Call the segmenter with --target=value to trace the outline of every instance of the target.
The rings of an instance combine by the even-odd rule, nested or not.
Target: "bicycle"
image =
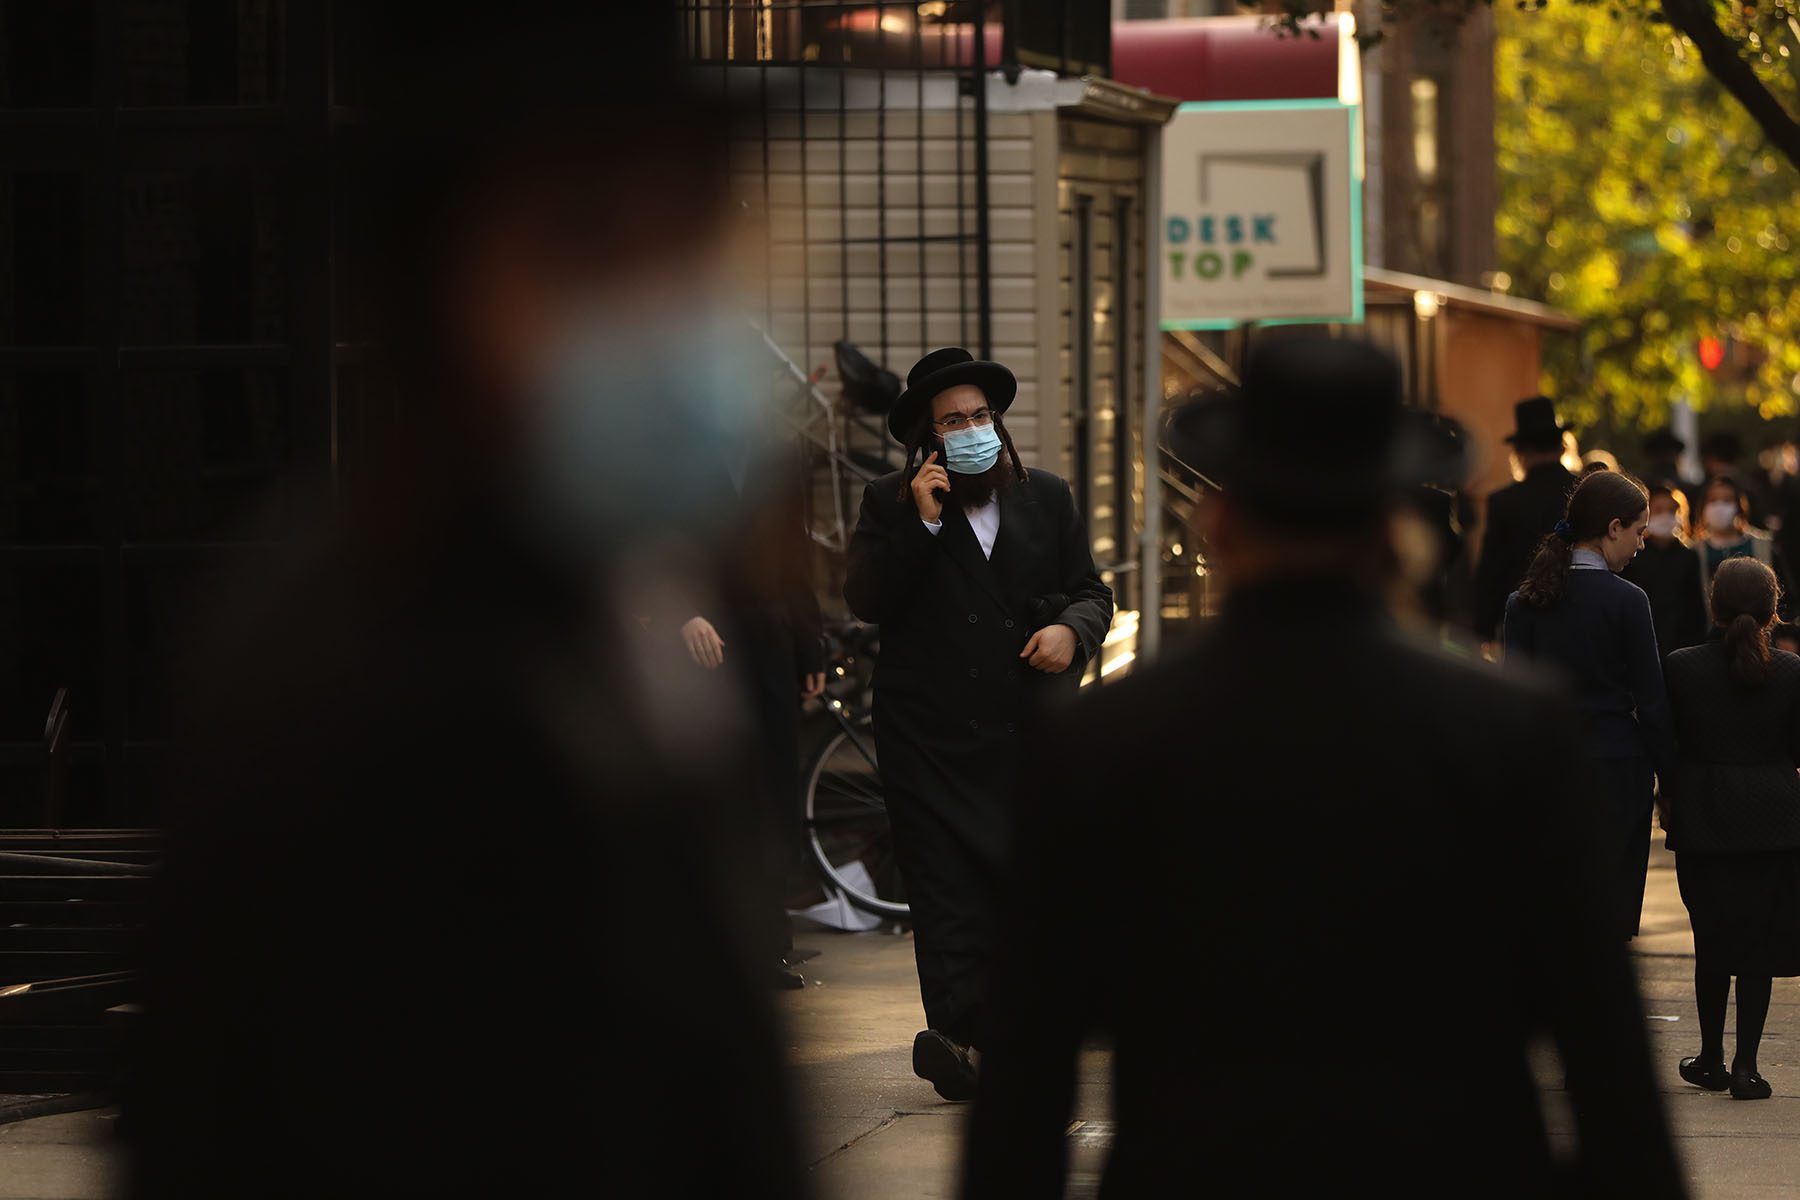
[[[870,713],[873,665],[878,648],[878,631],[856,622],[843,622],[826,630],[832,651],[820,715],[808,723],[809,752],[803,760],[804,834],[808,853],[828,894],[834,889],[861,911],[892,921],[906,920],[911,913],[897,863],[880,780]]]

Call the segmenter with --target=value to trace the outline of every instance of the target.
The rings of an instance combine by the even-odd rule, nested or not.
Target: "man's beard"
[[[952,471],[947,472],[950,482],[950,497],[964,512],[984,506],[1006,490],[1014,479],[1009,458],[1004,452],[989,469],[979,474],[965,474]]]

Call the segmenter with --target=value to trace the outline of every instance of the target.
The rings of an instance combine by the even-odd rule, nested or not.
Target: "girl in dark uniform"
[[[1768,646],[1780,592],[1771,567],[1748,557],[1724,560],[1714,574],[1710,607],[1724,639],[1677,652],[1666,662],[1678,755],[1665,802],[1682,899],[1689,909],[1695,940],[1695,988],[1702,1043],[1698,1057],[1681,1059],[1679,1073],[1689,1083],[1744,1099],[1768,1098],[1772,1089],[1757,1071],[1758,1046],[1770,1004],[1773,977],[1800,976],[1800,718],[1800,657]],[[1737,1045],[1729,1073],[1723,1058],[1724,1014],[1733,976],[1737,977]]]
[[[1617,575],[1640,551],[1647,528],[1648,497],[1641,483],[1621,473],[1600,470],[1582,479],[1570,497],[1565,517],[1544,541],[1519,588],[1508,599],[1503,627],[1506,657],[1539,660],[1567,676],[1586,725],[1584,741],[1594,778],[1604,785],[1600,826],[1618,906],[1620,936],[1629,939],[1638,933],[1648,859],[1655,773],[1667,765],[1671,743],[1669,713],[1650,605],[1643,591]]]

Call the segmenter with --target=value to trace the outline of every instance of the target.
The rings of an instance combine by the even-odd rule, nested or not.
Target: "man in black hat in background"
[[[1106,1197],[1327,1194],[1538,1196],[1561,1193],[1526,1055],[1538,1030],[1551,1035],[1566,1064],[1578,1126],[1575,1194],[1681,1195],[1631,971],[1596,891],[1578,789],[1578,719],[1554,696],[1443,655],[1396,632],[1379,599],[1394,551],[1389,514],[1418,460],[1401,436],[1399,366],[1368,344],[1324,339],[1263,348],[1250,359],[1241,392],[1181,409],[1169,433],[1174,452],[1225,489],[1204,499],[1198,529],[1228,592],[1223,614],[1182,650],[1048,718],[1025,747],[1020,795],[1033,816],[1021,824],[1013,893],[967,1166],[966,1197],[1061,1197],[1077,1053],[1088,1034],[1111,1033],[1115,1135],[1101,1190]]]
[[[1641,441],[1641,448],[1645,456],[1647,465],[1642,477],[1647,484],[1667,484],[1673,493],[1679,493],[1689,513],[1696,511],[1702,488],[1700,483],[1684,475],[1680,460],[1687,447],[1686,442],[1667,426],[1650,431]]]
[[[1489,495],[1481,548],[1476,570],[1474,622],[1476,635],[1484,644],[1496,640],[1508,595],[1517,587],[1541,542],[1564,515],[1567,499],[1577,480],[1561,463],[1564,427],[1558,422],[1552,400],[1538,395],[1515,404],[1515,431],[1505,439],[1512,447],[1524,478]]]
[[[1023,466],[1001,421],[1018,388],[1010,370],[947,347],[921,358],[889,415],[889,430],[907,449],[906,467],[868,484],[849,554],[845,599],[859,619],[880,625],[882,646],[874,678],[874,728],[882,782],[911,911],[922,998],[929,1027],[914,1040],[914,1070],[948,1100],[971,1099],[977,1074],[974,1055],[991,1034],[984,995],[1009,844],[1019,728],[1039,700],[1072,695],[1110,628],[1112,592],[1100,581],[1068,483],[1056,475]]]

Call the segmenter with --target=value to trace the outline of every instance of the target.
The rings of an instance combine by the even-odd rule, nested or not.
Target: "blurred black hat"
[[[1706,457],[1734,464],[1743,454],[1743,440],[1737,433],[1727,430],[1721,430],[1708,435],[1701,440],[1701,454]]]
[[[1465,427],[1453,418],[1416,408],[1402,408],[1393,459],[1394,478],[1400,486],[1452,493],[1462,490],[1468,482],[1473,470],[1472,444]]]
[[[1654,455],[1677,455],[1685,451],[1687,444],[1668,427],[1662,427],[1650,432],[1643,437],[1641,447],[1644,453]]]
[[[1288,527],[1328,529],[1355,526],[1379,514],[1407,481],[1402,477],[1403,459],[1429,459],[1430,451],[1404,450],[1400,367],[1392,356],[1369,343],[1348,339],[1293,339],[1265,344],[1253,352],[1239,387],[1175,410],[1167,427],[1167,443],[1174,456],[1263,518]]]
[[[1507,443],[1528,448],[1551,448],[1560,446],[1566,427],[1558,422],[1553,400],[1541,395],[1525,399],[1515,404],[1515,431],[1504,439]]]
[[[1009,369],[995,362],[976,360],[970,352],[959,347],[947,347],[930,352],[918,361],[908,374],[906,390],[895,401],[888,417],[888,428],[895,440],[904,444],[916,429],[935,396],[952,387],[968,384],[982,389],[991,410],[998,416],[1006,411],[1016,396],[1018,381]]]

